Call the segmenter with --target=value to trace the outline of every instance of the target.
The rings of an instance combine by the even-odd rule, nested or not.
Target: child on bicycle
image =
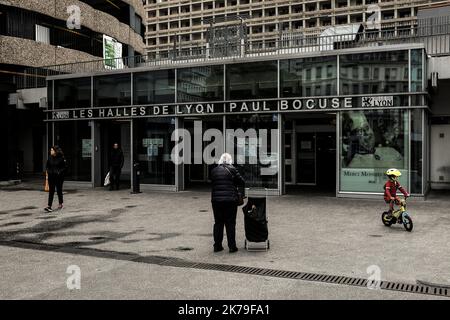
[[[392,215],[394,208],[394,204],[399,205],[404,201],[400,199],[397,195],[397,190],[400,190],[403,194],[405,198],[409,197],[409,193],[402,187],[398,181],[398,179],[401,175],[401,173],[398,169],[392,168],[387,170],[385,174],[388,176],[389,180],[385,183],[384,188],[385,192],[384,193],[384,199],[387,204],[389,204],[389,215]]]

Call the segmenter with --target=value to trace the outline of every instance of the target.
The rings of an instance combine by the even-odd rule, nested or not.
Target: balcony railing
[[[180,65],[208,61],[218,61],[283,55],[320,52],[350,48],[378,46],[407,43],[423,43],[429,56],[450,55],[450,16],[436,20],[436,18],[423,20],[414,25],[403,25],[392,28],[385,27],[381,30],[365,30],[358,32],[335,35],[305,34],[298,32],[294,32],[278,34],[278,39],[259,41],[249,41],[241,44],[209,47],[201,43],[180,47],[172,47],[168,50],[144,55],[113,59],[101,59],[92,61],[46,66],[39,68],[27,68],[17,84],[19,88],[30,88],[45,87],[47,76],[80,73],[105,72],[121,69],[150,66],[157,66]]]

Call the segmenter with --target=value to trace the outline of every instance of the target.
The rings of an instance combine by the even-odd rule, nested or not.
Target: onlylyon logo
[[[241,128],[237,129],[226,129],[224,135],[221,130],[212,128],[203,132],[202,121],[194,121],[193,135],[189,130],[183,129],[176,129],[172,134],[172,140],[176,143],[171,153],[171,160],[176,164],[213,164],[217,163],[222,153],[226,152],[230,154],[234,160],[234,163],[240,165],[247,164],[260,165],[260,175],[275,175],[278,171],[278,129],[259,129],[257,130],[252,128],[245,130]]]

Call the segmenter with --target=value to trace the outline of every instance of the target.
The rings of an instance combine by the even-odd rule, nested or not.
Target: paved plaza
[[[268,199],[269,236],[272,248],[267,252],[248,252],[243,248],[245,239],[242,210],[238,210],[237,229],[238,252],[231,254],[227,251],[213,253],[212,231],[213,217],[210,202],[210,193],[205,191],[165,192],[145,192],[135,195],[126,190],[108,191],[101,189],[67,189],[65,195],[65,208],[61,211],[45,214],[46,193],[36,188],[13,186],[0,189],[0,299],[95,299],[374,299],[434,299],[443,297],[386,290],[372,290],[362,287],[259,275],[157,264],[158,259],[176,258],[176,261],[231,265],[362,278],[367,279],[369,266],[376,266],[381,271],[381,280],[413,284],[422,282],[436,284],[442,287],[450,286],[450,210],[450,198],[448,193],[433,192],[425,201],[413,199],[409,200],[409,211],[414,221],[414,230],[409,234],[400,224],[387,229],[381,222],[380,216],[385,207],[383,200],[342,199],[319,194],[274,196]],[[66,284],[69,275],[67,267],[77,265],[81,272],[81,290],[69,290]]]

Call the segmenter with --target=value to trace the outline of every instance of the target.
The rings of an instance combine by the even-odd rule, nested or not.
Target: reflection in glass
[[[219,100],[223,100],[223,65],[217,66],[206,66],[189,68],[179,69],[177,71],[177,96],[178,102],[201,102]]]
[[[75,181],[91,181],[91,160],[92,156],[91,143],[91,129],[89,121],[72,121],[70,122],[56,122],[54,125],[55,128],[54,137],[55,144],[61,147],[64,153],[67,162],[68,168],[65,178],[66,180]]]
[[[373,52],[344,55],[340,55],[340,82],[341,94],[347,95],[350,94],[363,94],[408,92],[409,88],[408,83],[408,51],[394,51],[392,52]]]
[[[416,50],[411,50],[411,91],[414,92],[418,92],[423,90],[423,77],[422,58],[422,54],[423,50],[419,49],[414,49]]]
[[[175,70],[158,70],[160,71],[142,72],[133,74],[133,80],[134,102],[135,105],[144,104],[148,104],[171,103],[175,102]]]
[[[423,159],[422,151],[423,137],[422,121],[423,121],[423,109],[412,109],[411,112],[411,193],[422,194],[422,181]]]
[[[275,98],[278,96],[277,79],[277,61],[266,61],[262,62],[258,62],[242,64],[231,64],[226,66],[227,92],[227,99],[236,100],[261,99],[266,98]]]
[[[341,113],[341,156],[340,191],[367,192],[383,192],[383,186],[386,178],[384,172],[388,169],[394,167],[400,170],[403,174],[399,180],[406,188],[408,180],[408,143],[409,139],[408,116],[408,110],[372,110],[370,111],[347,111]]]
[[[128,74],[118,74],[102,76],[98,76],[94,77],[94,107],[120,106],[124,106],[131,105],[131,76],[128,72]]]
[[[82,78],[76,78],[55,80],[54,82],[55,88],[54,92],[55,96],[55,109],[83,108],[91,107],[91,77],[84,77]]]
[[[152,184],[175,185],[175,164],[171,161],[170,154],[175,144],[171,139],[171,135],[175,128],[175,122],[174,118],[148,118],[146,119],[138,119],[134,121],[135,135],[134,133],[136,155],[135,153],[135,159],[139,162],[141,175],[139,180],[144,184]]]
[[[333,95],[337,94],[336,85],[337,87],[337,60],[335,56],[327,56],[329,57],[295,59],[289,60],[280,60],[280,75],[281,97],[301,97],[314,95],[316,96]]]

